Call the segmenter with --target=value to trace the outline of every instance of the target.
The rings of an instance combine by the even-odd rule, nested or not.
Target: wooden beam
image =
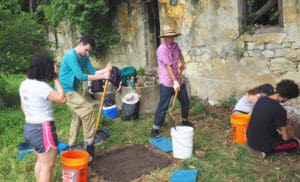
[[[258,11],[256,11],[254,15],[250,20],[248,24],[248,25],[252,25],[254,23],[266,13],[272,8],[274,7],[274,4],[275,6],[278,0],[268,0],[265,4],[265,5],[261,7]]]
[[[256,11],[253,17],[251,17],[247,24],[244,26],[242,30],[236,38],[237,39],[243,34],[247,31],[247,26],[250,25],[254,24],[254,23],[266,13],[272,8],[275,6],[278,0],[268,0],[265,4],[265,5],[260,8],[260,9]]]

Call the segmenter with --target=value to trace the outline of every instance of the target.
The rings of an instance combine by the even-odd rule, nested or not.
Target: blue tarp
[[[197,178],[199,170],[197,169],[189,169],[185,170],[175,170],[172,175],[170,181],[171,182],[196,182],[197,180]]]
[[[151,139],[149,143],[155,147],[156,148],[162,151],[167,152],[172,152],[172,145],[171,141],[167,138],[163,136],[162,136],[155,138]]]
[[[22,151],[17,155],[18,160],[19,159],[21,159],[30,152],[34,152],[34,150],[29,145],[27,142],[23,142],[18,145],[18,149]],[[63,151],[68,149],[68,144],[63,143],[59,142],[58,145],[58,154],[59,154]]]

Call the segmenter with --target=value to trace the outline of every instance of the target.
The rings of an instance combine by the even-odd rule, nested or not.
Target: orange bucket
[[[87,182],[88,180],[88,166],[89,156],[88,152],[84,151],[66,151],[61,154],[62,172],[62,176],[63,182]]]
[[[233,138],[233,142],[243,144],[247,143],[246,132],[248,125],[250,117],[250,114],[247,114],[235,113],[231,115],[232,133]]]

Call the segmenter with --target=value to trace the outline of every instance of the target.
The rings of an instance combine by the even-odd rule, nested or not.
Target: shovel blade
[[[171,113],[169,111],[169,119],[171,123],[172,123],[175,130],[176,130],[176,124],[174,119]]]
[[[110,137],[110,134],[108,133],[109,132],[101,129],[99,130],[97,130],[96,135],[97,138],[101,140],[102,139],[103,140]]]

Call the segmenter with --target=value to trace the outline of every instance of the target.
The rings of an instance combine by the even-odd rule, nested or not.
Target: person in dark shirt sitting
[[[288,100],[293,98],[297,98],[299,94],[299,88],[297,84],[292,80],[281,80],[276,86],[276,90],[274,94],[266,97],[259,98],[254,107],[252,112],[246,133],[248,145],[253,152],[263,158],[267,155],[274,154],[289,154],[295,151],[299,148],[299,139],[289,133],[287,128],[290,123],[287,117],[287,112],[280,103],[282,103]]]

